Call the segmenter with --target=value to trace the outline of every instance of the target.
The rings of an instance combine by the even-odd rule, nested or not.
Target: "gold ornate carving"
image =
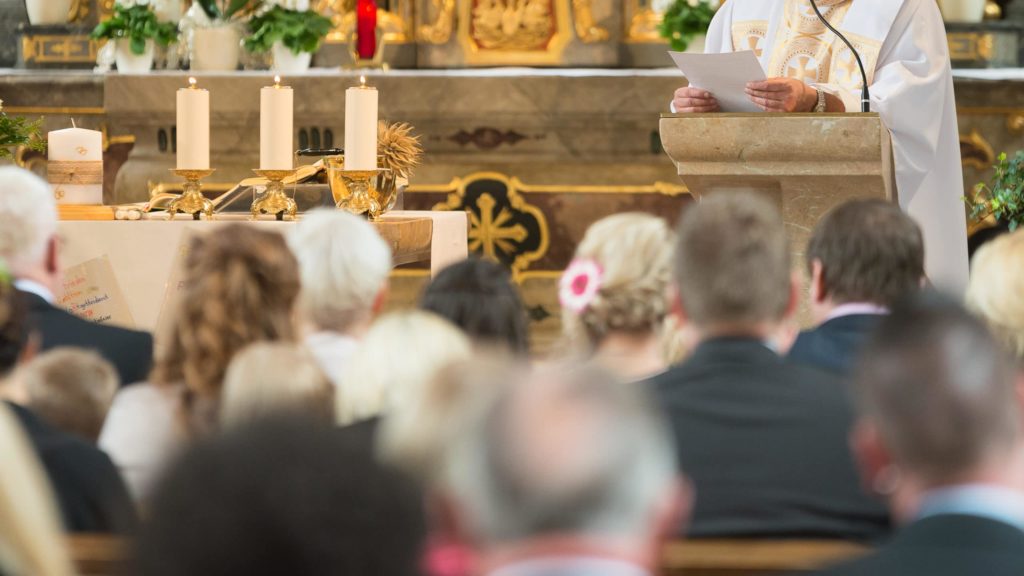
[[[46,64],[50,63],[67,64],[74,63],[78,64],[95,62],[98,51],[102,43],[92,40],[86,35],[24,35],[22,39],[22,53],[24,62]]]
[[[433,6],[436,13],[435,21],[429,24],[425,24],[420,27],[418,36],[421,41],[435,45],[441,45],[446,44],[450,39],[454,27],[456,0],[431,0]]]
[[[383,31],[383,41],[388,44],[397,44],[411,42],[413,37],[413,17],[412,0],[393,0],[390,4],[388,9],[378,8],[377,13],[377,29]],[[333,44],[342,44],[349,43],[354,33],[356,21],[355,4],[354,0],[319,0],[312,6],[316,11],[332,20],[334,27],[327,37],[325,42]]]
[[[951,60],[958,61],[975,61],[979,60],[986,61],[991,60],[994,55],[995,43],[994,37],[991,33],[968,32],[955,32],[946,34]]]
[[[657,181],[649,185],[534,185],[526,184],[516,177],[512,177],[511,181],[517,190],[524,193],[575,194],[617,194],[630,195],[657,194],[671,197],[675,197],[689,194],[688,189],[683,185],[669,182]],[[465,185],[463,178],[456,178],[447,184],[435,185],[411,185],[407,188],[406,193],[450,193]],[[472,174],[469,178],[476,176]]]
[[[658,28],[663,16],[649,7],[641,7],[632,17],[629,21],[629,25],[626,34],[626,43],[662,43],[667,44],[667,40],[661,37]]]
[[[971,133],[967,135],[960,134],[960,143],[962,162],[963,167],[969,167],[984,171],[990,169],[994,163],[996,156],[994,150],[991,145],[976,129],[972,129]]]
[[[466,63],[472,65],[556,65],[562,63],[562,55],[572,35],[569,0],[462,0],[459,4],[459,40],[463,47]]]
[[[85,22],[89,15],[92,0],[73,0],[69,12],[69,21],[77,23]]]
[[[1006,121],[1007,130],[1013,135],[1019,135],[1024,134],[1024,113],[1017,113],[1009,116]]]
[[[606,41],[609,37],[609,33],[607,29],[596,24],[593,14],[592,5],[592,0],[573,0],[573,8],[575,28],[577,36],[583,43],[594,43]]]

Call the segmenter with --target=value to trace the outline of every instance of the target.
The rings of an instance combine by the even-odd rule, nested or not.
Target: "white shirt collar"
[[[41,298],[51,305],[54,303],[55,298],[53,294],[47,287],[40,283],[29,279],[16,279],[14,283],[15,288],[21,291],[33,294]]]
[[[825,321],[832,320],[841,317],[855,315],[885,315],[890,313],[888,308],[876,304],[865,302],[854,302],[840,305],[834,308],[828,315]]]

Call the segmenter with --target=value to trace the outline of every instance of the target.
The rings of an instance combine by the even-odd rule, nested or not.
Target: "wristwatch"
[[[826,94],[824,91],[819,88],[816,88],[817,96],[817,103],[812,112],[821,113],[826,112],[827,107]]]

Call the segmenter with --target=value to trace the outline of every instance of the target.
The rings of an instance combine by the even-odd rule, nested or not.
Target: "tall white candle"
[[[197,88],[195,78],[189,78],[190,87],[177,90],[177,169],[182,170],[188,169],[197,170],[209,170],[210,130],[210,114],[209,91]]]
[[[73,184],[52,174],[56,178],[54,188],[58,203],[65,204],[102,204],[102,163],[103,157],[102,132],[74,127],[48,132],[48,159],[55,166],[62,162],[100,162],[97,178],[100,181],[88,184]],[[94,165],[87,170],[71,168],[61,170],[60,174],[74,173],[74,181],[88,180],[98,170]]]
[[[280,86],[280,76],[275,78],[275,86],[261,88],[260,143],[260,170],[293,170],[293,91],[289,86]]]
[[[348,88],[346,92],[345,109],[345,170],[373,170],[377,168],[377,134],[378,112],[378,93],[376,89],[365,84],[365,78],[360,78],[360,86]]]

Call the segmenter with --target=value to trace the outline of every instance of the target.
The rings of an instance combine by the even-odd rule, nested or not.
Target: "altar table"
[[[59,228],[61,239],[60,263],[64,269],[103,257],[109,258],[119,289],[123,294],[136,328],[152,331],[156,329],[174,265],[179,261],[177,255],[186,231],[202,231],[233,222],[245,222],[250,225],[287,234],[297,223],[291,222],[261,221],[255,222],[240,219],[222,218],[213,221],[176,220],[172,221],[61,221]],[[429,241],[429,251],[408,251],[399,246],[398,263],[429,259],[432,275],[451,263],[467,258],[467,216],[465,212],[395,211],[386,216],[384,224],[402,218],[428,218],[432,224]],[[389,238],[392,248],[396,248],[396,239]]]

